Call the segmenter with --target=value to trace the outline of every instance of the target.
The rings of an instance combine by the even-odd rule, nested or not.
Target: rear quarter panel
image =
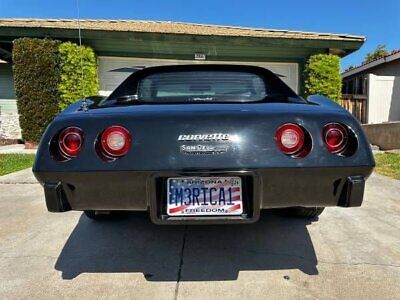
[[[47,129],[41,141],[33,168],[34,172],[118,171],[142,170],[229,170],[275,168],[293,168],[373,166],[374,161],[369,144],[361,127],[355,118],[346,111],[333,105],[313,104],[251,103],[253,104],[199,104],[167,105],[143,105],[101,108],[82,111],[71,109],[57,117]],[[286,122],[293,122],[302,126],[311,134],[313,145],[311,152],[304,158],[294,159],[281,153],[274,140],[276,129]],[[105,162],[97,156],[94,149],[96,141],[103,130],[112,125],[120,125],[126,127],[132,135],[131,151],[124,157],[112,162]],[[184,154],[179,151],[182,143],[176,140],[180,134],[204,134],[207,133],[228,133],[236,138],[230,142],[227,153],[216,155],[196,155]],[[330,122],[342,122],[353,130],[358,140],[358,149],[352,157],[342,157],[328,152],[324,145],[321,134],[323,126]],[[68,126],[78,126],[84,130],[84,142],[81,153],[77,158],[62,162],[54,160],[49,150],[50,141],[59,131]]]

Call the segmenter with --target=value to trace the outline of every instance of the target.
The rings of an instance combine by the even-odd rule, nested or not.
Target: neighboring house
[[[305,62],[311,55],[321,53],[333,53],[342,57],[359,49],[365,41],[364,37],[352,35],[264,29],[155,21],[113,20],[81,20],[82,43],[93,48],[98,57],[100,91],[101,95],[107,95],[128,76],[130,72],[122,72],[124,67],[135,67],[139,68],[157,65],[199,63],[222,63],[247,64],[265,67],[282,76],[283,80],[296,92],[301,93],[303,89],[302,76]],[[0,107],[15,107],[7,99],[15,99],[11,71],[12,43],[15,38],[26,37],[51,38],[67,41],[78,42],[78,20],[54,19],[0,19],[0,59],[9,62],[0,64]]]
[[[349,70],[342,73],[343,79],[343,99],[342,104],[358,118],[361,122],[370,124],[396,121],[400,121],[400,50],[397,50],[384,57],[371,62]]]

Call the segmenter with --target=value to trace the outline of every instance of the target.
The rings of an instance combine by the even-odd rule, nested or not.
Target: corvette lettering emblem
[[[212,134],[191,134],[187,135],[183,134],[184,135],[179,135],[178,140],[179,141],[197,141],[195,142],[202,141],[229,141],[230,139],[230,135],[225,133],[214,133]]]
[[[231,141],[232,137],[230,134],[224,133],[214,133],[210,134],[183,134],[178,136],[178,142],[189,142],[188,144],[180,145],[180,152],[184,154],[222,154],[227,152],[230,146],[229,142]],[[197,142],[200,144],[195,144],[189,143],[192,142]]]

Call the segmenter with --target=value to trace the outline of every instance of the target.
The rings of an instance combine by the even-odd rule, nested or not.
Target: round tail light
[[[326,125],[325,125],[323,129],[323,138],[327,149],[332,153],[339,153],[343,151],[346,147],[348,140],[348,132],[346,128],[342,125],[337,123],[330,123]]]
[[[69,158],[78,156],[82,147],[83,141],[83,132],[80,128],[76,127],[69,127],[67,128],[66,128],[60,133],[58,141],[60,150],[63,155]]]
[[[101,136],[101,144],[102,148],[106,155],[113,157],[118,157],[123,156],[127,154],[130,148],[131,142],[131,138],[130,134],[128,130],[121,126],[111,126],[104,131]]]
[[[294,155],[299,153],[303,149],[305,137],[303,129],[297,124],[288,123],[279,127],[275,135],[275,139],[278,146],[280,150],[284,153],[288,155]]]

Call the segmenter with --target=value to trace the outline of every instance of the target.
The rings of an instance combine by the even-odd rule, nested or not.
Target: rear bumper
[[[332,206],[353,207],[362,205],[365,181],[372,172],[373,167],[367,166],[360,167],[332,168],[278,168],[238,171],[190,171],[163,172],[141,171],[85,172],[35,172],[35,176],[44,187],[47,209],[52,212],[62,212],[70,210],[136,210],[149,211],[153,222],[160,224],[169,224],[202,223],[206,220],[210,223],[246,223],[258,221],[260,209],[299,206],[319,206],[323,207]],[[192,218],[167,218],[160,209],[163,199],[163,180],[169,177],[184,176],[213,176],[211,175],[242,176],[248,183],[248,188],[246,196],[251,208],[245,216],[232,218],[218,218],[214,217],[207,219],[203,217],[199,220]]]

